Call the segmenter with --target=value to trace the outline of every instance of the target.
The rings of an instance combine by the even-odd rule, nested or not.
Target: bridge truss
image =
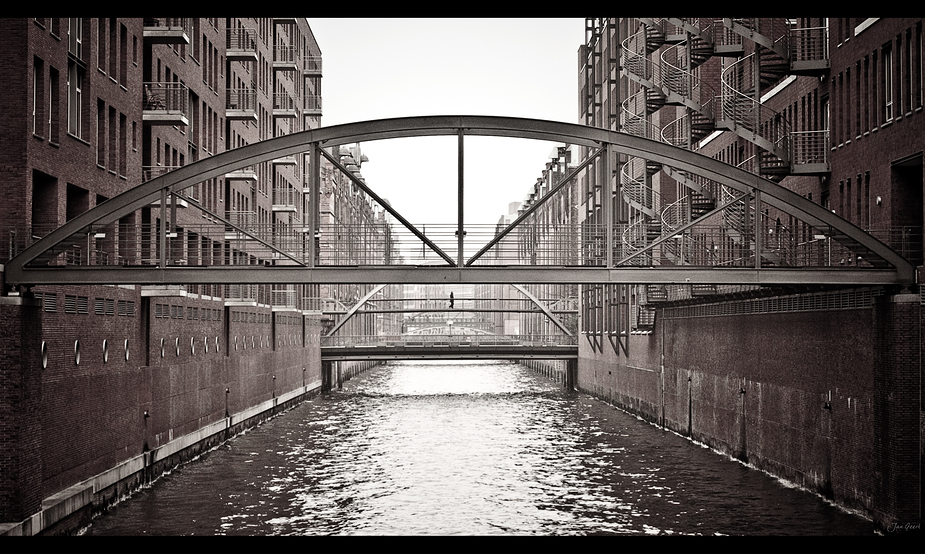
[[[48,284],[370,284],[599,284],[908,285],[915,281],[914,266],[882,242],[820,206],[760,176],[667,143],[593,127],[543,120],[482,116],[437,116],[374,120],[303,131],[220,153],[155,177],[82,213],[19,251],[4,267],[6,285],[26,287]],[[417,229],[344,164],[332,147],[393,138],[448,135],[458,137],[458,220],[450,226]],[[580,147],[580,159],[567,167],[559,180],[506,227],[479,231],[463,224],[465,136],[491,136],[550,141]],[[191,193],[198,184],[260,163],[306,154],[311,178],[307,191],[308,223],[297,228],[267,229],[234,219],[233,214],[212,212]],[[631,229],[620,217],[619,155],[646,160],[708,180],[731,192],[725,200],[695,219],[682,220],[656,233]],[[392,255],[388,244],[381,255],[351,260],[324,257],[315,238],[324,233],[317,208],[324,187],[321,172],[323,158],[396,221],[401,242],[432,256],[426,261]],[[207,263],[189,259],[177,260],[171,255],[177,206],[200,210],[204,222],[196,235],[225,244],[225,258]],[[564,215],[556,221],[534,217],[542,206],[560,202],[569,188],[586,187],[593,182],[601,211],[594,224]],[[757,214],[775,211],[801,223],[804,237],[773,233],[765,218],[753,217],[744,228],[750,240],[734,242],[748,247],[724,248],[723,243],[733,231],[728,224],[731,216],[739,217],[734,233],[743,233],[740,214]],[[119,220],[143,208],[159,210],[162,217],[145,229],[121,229]],[[90,241],[102,235],[111,245],[131,245],[113,256],[96,255]],[[151,247],[148,255],[135,254],[146,240]],[[390,243],[374,233],[366,248],[377,242]],[[477,251],[470,250],[480,236],[484,243]]]

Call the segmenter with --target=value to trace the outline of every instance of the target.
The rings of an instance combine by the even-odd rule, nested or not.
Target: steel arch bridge
[[[86,211],[30,245],[11,259],[4,267],[6,285],[26,287],[50,284],[323,284],[450,284],[457,283],[634,284],[859,285],[909,285],[915,282],[914,266],[882,242],[828,210],[771,181],[703,155],[660,142],[600,128],[546,120],[485,116],[425,116],[358,122],[303,131],[230,150],[187,165],[147,181]],[[756,213],[768,206],[810,225],[816,234],[834,240],[864,260],[864,266],[784,266],[762,263],[762,255],[755,255],[752,265],[742,266],[640,263],[638,252],[620,259],[613,203],[602,202],[600,241],[602,255],[591,263],[540,265],[486,264],[484,254],[497,245],[545,200],[540,200],[485,245],[476,255],[466,260],[463,247],[464,136],[488,136],[543,140],[584,147],[587,154],[560,182],[573,182],[583,170],[611,176],[611,194],[620,194],[615,153],[647,159],[718,183],[736,193],[734,202],[752,202]],[[277,260],[271,264],[202,266],[172,265],[166,256],[166,232],[158,230],[159,258],[140,265],[73,265],[60,262],[65,244],[86,241],[93,233],[142,208],[157,204],[166,210],[168,196],[205,210],[182,192],[199,183],[254,164],[303,153],[311,157],[309,229],[317,229],[322,156],[326,158],[385,209],[415,237],[443,259],[444,265],[327,266],[319,264],[316,241],[306,240],[301,255],[266,242],[217,214],[212,215],[237,234],[271,250]],[[458,210],[456,256],[448,254],[351,173],[325,148],[386,139],[442,135],[458,137]],[[704,216],[652,241],[646,248],[653,248],[696,227]],[[708,216],[720,214],[732,204],[728,202],[712,210]],[[756,224],[755,252],[761,252],[761,237]]]

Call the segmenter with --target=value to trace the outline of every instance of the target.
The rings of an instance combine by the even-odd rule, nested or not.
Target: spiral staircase
[[[683,148],[690,148],[716,130],[729,130],[754,145],[757,155],[739,165],[777,183],[790,174],[817,174],[829,171],[826,158],[827,132],[803,133],[796,141],[787,119],[761,102],[760,94],[791,74],[815,74],[828,68],[826,28],[798,29],[787,19],[654,19],[639,18],[642,27],[622,43],[623,71],[627,78],[642,88],[624,101],[621,116],[624,132],[662,141]],[[717,257],[718,245],[696,240],[686,231],[660,243],[661,263],[683,264],[754,264],[756,241],[755,205],[746,198],[733,202],[735,193],[710,181],[673,168],[630,158],[622,170],[624,200],[638,211],[623,235],[624,252],[629,255],[712,211],[720,203],[727,205],[721,216],[722,236],[733,244],[724,250],[722,261]],[[757,227],[762,234],[760,257],[762,265],[789,265],[794,262],[789,231],[779,223],[760,213]],[[719,94],[697,77],[696,68],[715,55],[739,57],[722,71]],[[661,170],[688,191],[688,195],[666,205],[647,179]],[[650,115],[667,105],[679,106],[680,117],[658,128],[650,122]],[[756,43],[756,52],[743,57],[742,38]],[[629,263],[645,263],[640,255]],[[657,291],[650,291],[650,296],[659,297]]]

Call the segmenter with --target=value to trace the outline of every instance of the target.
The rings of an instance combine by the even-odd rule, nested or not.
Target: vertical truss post
[[[761,269],[761,255],[763,238],[761,231],[761,193],[758,189],[754,189],[754,207],[755,213],[754,220],[755,252],[755,269]]]
[[[308,267],[315,267],[318,254],[316,235],[319,231],[320,227],[320,206],[321,166],[320,145],[316,142],[312,142],[310,146],[310,198],[309,229],[309,241],[308,256],[309,258]]]
[[[160,193],[160,218],[158,228],[158,242],[160,247],[159,258],[159,267],[162,268],[166,267],[166,242],[167,228],[166,224],[167,210],[167,192],[165,188],[161,188]]]
[[[464,216],[464,134],[462,127],[457,130],[458,136],[458,217],[457,240],[457,267],[463,267],[464,263],[464,230],[463,226]]]
[[[613,266],[614,216],[613,212],[612,185],[611,181],[612,177],[612,146],[609,142],[603,145],[604,152],[603,177],[601,189],[601,206],[603,214],[605,234],[605,266],[609,268]]]

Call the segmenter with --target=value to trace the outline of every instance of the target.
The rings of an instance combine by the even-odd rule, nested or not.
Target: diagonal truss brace
[[[500,241],[520,224],[554,196],[557,192],[563,188],[573,180],[577,174],[583,170],[602,154],[606,149],[600,148],[565,176],[557,185],[541,198],[533,204],[468,260],[465,265],[469,266]]]
[[[190,205],[201,210],[225,225],[232,228],[234,232],[239,233],[267,247],[273,251],[282,255],[292,260],[302,266],[307,266],[303,261],[252,234],[217,214],[213,212],[191,199],[178,193],[173,193],[176,197],[186,202]]]
[[[456,266],[457,262],[450,257],[427,237],[386,202],[385,202],[373,191],[357,178],[342,164],[331,155],[323,149],[319,149],[322,154],[337,168],[341,170],[347,177],[410,231],[452,266]]]
[[[558,320],[548,307],[532,294],[524,287],[520,285],[511,284],[511,286],[529,298],[553,323],[569,337],[573,336],[571,332]]]
[[[746,192],[715,208],[709,212],[690,222],[677,228],[670,233],[655,240],[645,247],[627,256],[618,262],[617,265],[621,265],[636,256],[648,251],[696,225],[703,220],[716,214],[721,212],[733,204],[748,197],[750,193]]]
[[[345,315],[330,331],[327,336],[332,336],[338,330],[373,296],[383,289],[386,285],[382,284],[376,286],[368,293],[364,297],[357,301],[355,305],[351,307]]]

